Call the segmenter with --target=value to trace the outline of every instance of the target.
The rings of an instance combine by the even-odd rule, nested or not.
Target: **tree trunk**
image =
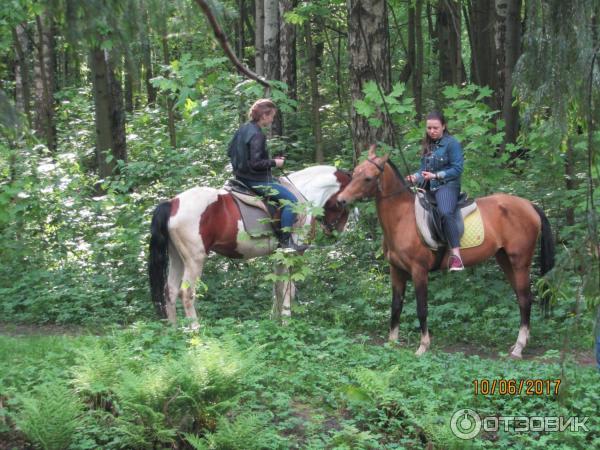
[[[295,25],[285,22],[284,15],[294,8],[295,0],[282,0],[279,2],[280,26],[280,80],[286,84],[288,88],[287,94],[292,99],[297,99],[296,58],[296,30]]]
[[[496,103],[501,111],[504,101],[505,78],[506,26],[506,21],[508,5],[508,0],[494,0],[496,16],[494,32],[495,36],[494,40],[495,46],[496,61],[495,66],[497,80]]]
[[[388,54],[389,39],[387,13],[387,4],[385,0],[376,0],[369,2],[362,2],[358,0],[348,0],[348,43],[350,54],[349,66],[350,76],[350,88],[352,102],[363,98],[363,87],[367,81],[377,81],[384,93],[389,93],[391,88],[390,65]],[[354,162],[357,162],[362,151],[378,140],[391,144],[392,130],[389,118],[379,115],[383,126],[371,127],[367,119],[358,115],[353,105],[351,112],[352,134],[354,153]]]
[[[489,86],[495,93],[498,88],[498,70],[495,39],[496,20],[495,5],[495,0],[471,0],[471,2],[466,2],[466,7],[465,18],[468,18],[469,28],[469,33],[471,44],[471,79],[473,83],[482,86]],[[486,101],[493,110],[498,109],[499,105],[494,94]]]
[[[36,20],[37,40],[36,44],[37,50],[37,55],[35,67],[35,105],[34,128],[36,132],[46,143],[50,151],[54,152],[56,149],[56,131],[53,94],[55,89],[54,78],[54,69],[55,55],[53,30],[51,16],[46,12],[41,16],[36,16]]]
[[[140,28],[141,41],[142,63],[144,71],[144,81],[146,89],[148,105],[155,105],[157,96],[156,90],[151,81],[154,76],[152,62],[152,58],[151,47],[148,30],[149,25],[148,12],[145,6],[141,5],[143,15],[141,29]]]
[[[415,8],[413,3],[411,1],[408,11],[408,47],[406,50],[407,58],[407,62],[402,72],[400,77],[400,81],[406,83],[411,77],[415,68],[416,56],[415,33]],[[398,30],[398,34],[402,31]]]
[[[122,94],[120,84],[114,73],[108,51],[95,47],[91,52],[91,63],[95,113],[96,135],[96,166],[99,176],[102,180],[117,171],[117,160],[127,161]]]
[[[244,0],[237,0],[237,6],[239,17],[235,24],[235,37],[236,35],[235,43],[236,55],[240,61],[243,61],[245,54],[245,32],[244,28],[245,18],[245,4]]]
[[[264,44],[265,22],[264,0],[255,0],[255,73],[260,76],[265,76],[264,65]]]
[[[125,127],[125,117],[124,104],[121,80],[117,77],[110,53],[106,53],[108,64],[108,74],[111,102],[110,106],[112,139],[113,142],[112,153],[113,158],[117,161],[127,162],[126,132]]]
[[[459,4],[456,0],[440,0],[438,5],[437,14],[437,32],[439,56],[439,78],[440,82],[454,85],[459,84],[464,81],[462,60],[461,53],[461,12]]]
[[[264,15],[265,19],[264,26],[264,73],[266,78],[272,80],[278,80],[280,77],[279,54],[279,10],[277,0],[264,0]]]
[[[319,109],[320,105],[318,87],[316,52],[312,38],[311,25],[311,21],[307,20],[304,26],[307,54],[310,84],[311,98],[311,120],[315,142],[315,160],[318,164],[322,164],[324,160],[324,156],[322,140],[320,113]]]
[[[264,0],[264,15],[265,19],[264,24],[264,76],[269,80],[280,80],[279,40],[279,31],[280,27],[279,20],[279,9],[277,0]],[[282,135],[283,127],[283,119],[280,111],[278,110],[272,125],[271,130],[272,135]]]
[[[29,53],[29,39],[25,28],[26,24],[24,23],[16,26],[13,30],[14,43],[16,52],[15,71],[15,104],[17,112],[26,116],[29,126],[32,126],[31,107],[30,68],[28,59],[26,55]]]
[[[521,53],[521,20],[520,16],[521,4],[521,0],[509,0],[506,19],[506,49],[505,56],[504,83],[503,117],[505,122],[505,137],[504,146],[509,143],[515,143],[517,139],[518,129],[518,108],[513,105],[513,89],[512,78],[514,69],[517,61]]]
[[[124,84],[125,111],[132,114],[134,107],[134,78],[131,59],[129,55],[125,55],[125,69],[124,73],[125,77]]]
[[[175,122],[174,107],[174,101],[168,93],[166,95],[166,103],[168,118],[168,128],[170,141],[170,145],[175,149],[177,145],[176,134]],[[164,30],[165,32],[162,37],[163,63],[167,67],[170,63],[169,48],[168,43],[168,39],[166,33],[166,22]]]
[[[565,185],[568,192],[576,189],[575,166],[575,154],[573,140],[569,137],[567,140],[567,150],[564,164],[565,172]],[[568,206],[565,213],[566,217],[566,222],[569,227],[575,225],[575,211],[573,206]],[[568,203],[572,205],[572,201],[569,198]]]
[[[424,58],[424,49],[422,29],[422,21],[421,17],[422,13],[422,0],[416,0],[415,4],[415,63],[412,76],[413,86],[413,93],[415,102],[416,116],[417,122],[421,120],[423,113],[423,104],[422,93]]]

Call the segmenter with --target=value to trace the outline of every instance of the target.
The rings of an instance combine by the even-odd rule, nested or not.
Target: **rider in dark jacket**
[[[229,153],[236,178],[270,200],[287,200],[293,203],[297,203],[297,199],[288,189],[273,181],[271,170],[274,167],[282,168],[286,159],[282,157],[271,158],[268,152],[266,144],[266,137],[261,128],[271,126],[277,110],[275,104],[269,99],[260,99],[254,103],[249,112],[250,121],[241,126],[234,136],[229,146]],[[289,203],[281,207],[281,232],[279,236],[282,248],[291,248],[297,251],[305,251],[308,246],[295,243],[291,234],[291,230],[296,220],[296,215]]]

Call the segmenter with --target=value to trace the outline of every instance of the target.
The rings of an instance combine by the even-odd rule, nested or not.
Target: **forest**
[[[596,0],[234,0],[4,0],[0,14],[0,449],[333,449],[600,448],[600,194],[600,2]],[[556,250],[554,268],[541,277],[537,246],[532,271],[533,302],[529,340],[520,360],[509,354],[519,329],[519,302],[494,258],[455,274],[442,270],[429,274],[428,319],[432,342],[426,354],[414,355],[421,338],[415,286],[409,281],[396,340],[389,340],[393,274],[382,246],[383,233],[373,199],[351,204],[346,228],[331,235],[318,227],[310,249],[301,256],[278,250],[267,256],[243,260],[211,255],[194,287],[196,300],[199,328],[191,327],[180,301],[176,327],[157,315],[150,293],[148,267],[151,219],[158,204],[198,185],[219,189],[233,176],[226,149],[235,131],[246,121],[249,107],[259,98],[270,98],[279,108],[267,137],[271,155],[286,155],[283,175],[320,164],[350,172],[367,157],[371,143],[405,176],[418,170],[427,113],[442,110],[450,131],[464,149],[462,188],[472,199],[500,192],[526,198],[546,213]],[[296,285],[290,316],[282,319],[273,303],[273,282],[283,277]],[[275,264],[285,265],[286,275],[272,273]]]

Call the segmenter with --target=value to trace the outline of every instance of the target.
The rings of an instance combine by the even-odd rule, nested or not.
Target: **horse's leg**
[[[518,358],[522,357],[522,351],[526,345],[529,338],[530,320],[530,316],[532,299],[530,285],[530,267],[516,268],[513,267],[515,280],[514,289],[518,299],[521,319],[519,332],[517,340],[512,350],[511,356]]]
[[[274,282],[273,289],[274,294],[272,312],[272,319],[279,319],[283,314],[284,292],[285,288],[284,283],[281,279],[282,276],[285,272],[285,268],[283,265],[276,263],[274,266],[274,274],[276,277],[276,281]]]
[[[430,345],[430,336],[428,331],[427,322],[428,306],[427,299],[428,291],[427,287],[428,283],[428,276],[426,268],[424,271],[413,272],[412,277],[415,289],[417,302],[417,314],[420,325],[421,336],[420,345],[415,354],[419,356],[426,352]]]
[[[291,317],[291,303],[295,296],[295,285],[289,278],[289,269],[280,264],[276,264],[274,270],[275,274],[278,279],[274,284],[274,301],[272,311],[272,318],[278,318],[282,317],[285,318]],[[282,279],[285,275],[286,279]]]
[[[182,300],[186,316],[187,319],[191,319],[191,327],[194,331],[199,328],[199,325],[195,308],[195,299],[196,295],[195,290],[196,284],[201,275],[205,259],[205,255],[194,255],[196,256],[184,259],[184,268],[182,286]]]
[[[403,306],[406,283],[409,275],[403,270],[390,265],[391,272],[392,290],[391,317],[390,323],[389,340],[394,342],[398,339],[399,331],[399,321]]]
[[[527,258],[520,257],[516,255],[508,255],[503,249],[497,253],[496,258],[506,275],[517,297],[519,305],[521,321],[519,331],[516,343],[511,348],[511,356],[515,358],[522,358],[522,351],[525,347],[529,338],[530,320],[530,316],[532,299],[530,285],[530,273],[531,257]]]
[[[171,243],[169,243],[169,262],[168,279],[166,289],[166,310],[168,319],[174,326],[176,323],[176,301],[180,291],[183,273],[183,262],[177,248]]]

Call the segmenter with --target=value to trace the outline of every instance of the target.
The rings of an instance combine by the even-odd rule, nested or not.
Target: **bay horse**
[[[416,356],[425,353],[431,344],[427,323],[428,308],[427,303],[428,275],[434,268],[438,254],[423,244],[418,232],[415,214],[415,195],[402,175],[389,159],[389,155],[378,157],[372,145],[367,158],[354,169],[351,182],[337,198],[341,206],[345,206],[355,200],[374,197],[379,221],[383,231],[383,246],[384,254],[390,265],[392,296],[389,341],[398,340],[399,320],[403,306],[406,283],[411,278],[415,288],[421,337]],[[554,266],[554,244],[549,222],[542,210],[529,201],[519,197],[505,194],[495,194],[476,199],[484,224],[484,240],[480,246],[460,250],[464,265],[471,266],[481,262],[494,255],[509,281],[518,299],[521,320],[517,341],[511,349],[511,357],[520,358],[529,338],[530,316],[532,297],[530,286],[530,271],[537,240],[540,235],[541,259],[540,265],[542,276]],[[441,261],[441,267],[446,267],[449,254],[446,252]]]
[[[230,192],[209,187],[194,187],[157,206],[152,217],[148,272],[152,297],[158,315],[176,324],[176,300],[180,293],[186,317],[191,320],[192,329],[199,328],[195,307],[195,286],[202,273],[203,267],[210,252],[237,259],[247,259],[270,254],[276,250],[278,242],[274,234],[270,236],[252,237],[246,232],[240,211]],[[329,235],[334,231],[343,232],[348,218],[348,210],[337,203],[337,196],[350,182],[351,174],[331,166],[314,166],[287,175],[286,179],[301,193],[306,201],[324,209],[322,224]],[[296,289],[291,281],[280,281],[275,283],[275,301],[273,311],[283,316],[291,316],[291,303]],[[314,217],[307,215],[304,224],[314,226]],[[276,266],[275,270],[278,275],[286,274],[282,266]]]

